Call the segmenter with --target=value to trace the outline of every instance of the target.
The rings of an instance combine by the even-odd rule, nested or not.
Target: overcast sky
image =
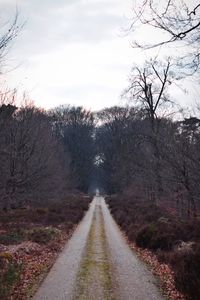
[[[130,46],[131,36],[125,37],[124,29],[128,28],[128,19],[131,15],[132,0],[17,0],[0,0],[1,22],[5,21],[14,16],[16,4],[19,10],[21,22],[27,21],[13,46],[9,55],[8,67],[18,67],[4,76],[9,86],[16,87],[21,91],[25,91],[38,106],[48,108],[63,104],[82,105],[94,110],[120,103],[120,93],[127,87],[127,80],[132,64],[144,60],[146,55],[142,53],[138,54]],[[182,95],[180,91],[176,91],[176,96],[183,99],[184,104],[187,103],[187,97]],[[199,92],[193,88],[193,101],[197,100]]]

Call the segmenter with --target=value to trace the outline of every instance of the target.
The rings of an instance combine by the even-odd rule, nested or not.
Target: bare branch
[[[191,14],[196,15],[196,11],[200,6],[200,4],[198,4],[189,14],[189,15],[193,15]]]
[[[198,56],[200,49],[199,50],[200,32],[199,30],[200,26],[200,4],[197,5],[191,10],[187,4],[183,1],[168,0],[165,6],[158,4],[156,0],[148,0],[140,4],[138,0],[138,7],[136,4],[133,11],[134,13],[134,17],[130,31],[141,26],[151,27],[163,33],[167,33],[168,34],[167,38],[166,36],[158,42],[151,41],[147,43],[143,42],[138,38],[132,42],[132,47],[147,50],[155,48],[160,47],[177,42],[182,42],[188,51],[188,53],[186,57],[180,55],[180,58],[175,58],[177,61],[177,66],[180,59],[184,62],[188,70],[192,70],[198,71],[199,67],[199,63]],[[190,71],[188,74],[192,73]]]

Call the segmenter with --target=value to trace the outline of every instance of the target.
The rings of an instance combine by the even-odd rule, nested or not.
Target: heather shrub
[[[34,242],[44,244],[49,242],[59,236],[60,232],[58,229],[51,227],[37,227],[39,228],[35,228],[27,233],[28,239]]]
[[[151,243],[153,236],[155,233],[156,229],[154,224],[150,224],[146,226],[145,226],[140,230],[138,232],[136,236],[136,243],[139,247],[146,248],[150,248]]]
[[[16,230],[11,232],[0,234],[0,244],[7,245],[12,245],[21,243],[24,239],[24,234],[23,230]]]
[[[186,295],[188,299],[193,300],[199,300],[200,298],[200,244],[198,244],[190,251],[183,251],[175,252],[173,256],[171,256],[171,264],[173,268],[175,275],[175,281],[176,287]]]
[[[13,287],[20,279],[20,275],[22,268],[22,266],[21,265],[16,263],[17,262],[9,261],[5,268],[1,273],[0,271],[0,299],[7,299],[7,297],[10,293],[13,288]]]
[[[138,200],[125,195],[120,195],[116,196],[107,197],[107,204],[108,202],[112,214],[116,221],[127,235],[129,240],[135,242],[139,247],[151,249],[157,256],[160,261],[169,264],[173,268],[175,279],[176,288],[183,293],[189,300],[200,300],[200,219],[181,219],[171,214],[167,210],[147,201]]]

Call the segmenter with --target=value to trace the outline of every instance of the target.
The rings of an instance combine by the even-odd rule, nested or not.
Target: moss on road
[[[112,288],[111,271],[107,245],[104,226],[104,223],[101,206],[97,203],[95,209],[93,218],[86,246],[85,253],[80,268],[79,273],[77,277],[77,282],[75,291],[74,296],[74,300],[84,300],[89,299],[94,300],[103,299],[107,300],[114,299]]]

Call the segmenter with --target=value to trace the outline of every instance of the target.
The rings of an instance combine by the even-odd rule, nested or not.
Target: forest
[[[180,120],[162,117],[148,117],[147,113],[150,108],[145,106],[140,108],[118,106],[107,108],[95,113],[86,110],[82,107],[62,106],[49,111],[45,111],[28,104],[18,108],[13,104],[2,104],[0,113],[1,119],[1,175],[1,207],[5,210],[35,204],[56,200],[56,196],[60,193],[64,194],[73,189],[86,193],[98,186],[108,194],[114,194],[129,190],[133,190],[155,204],[169,204],[170,208],[175,210],[180,217],[188,218],[197,216],[199,211],[199,190],[198,183],[200,178],[199,163],[200,131],[199,133],[200,120],[196,115]]]
[[[199,233],[200,215],[200,108],[198,103],[191,114],[170,99],[169,92],[173,85],[192,74],[199,77],[199,18],[195,16],[199,11],[199,4],[190,13],[186,8],[175,22],[178,11],[172,1],[168,1],[163,15],[154,9],[154,1],[149,0],[144,2],[142,11],[135,16],[137,22],[147,26],[151,25],[170,34],[170,38],[151,45],[141,44],[137,41],[133,43],[135,47],[150,49],[178,42],[192,45],[193,52],[180,58],[168,57],[164,60],[148,59],[143,66],[133,66],[127,85],[121,95],[126,99],[124,105],[118,105],[95,111],[90,111],[81,106],[63,105],[50,109],[37,108],[26,96],[18,102],[16,90],[2,90],[0,96],[0,264],[0,298],[5,299],[18,293],[13,287],[19,280],[21,271],[27,280],[27,268],[33,267],[32,273],[37,275],[32,258],[26,256],[28,267],[24,267],[24,257],[20,254],[8,255],[6,246],[31,241],[40,245],[46,244],[51,250],[49,261],[40,268],[50,268],[50,259],[62,248],[55,245],[58,241],[62,244],[71,233],[72,228],[81,220],[97,188],[105,197],[113,216],[130,241],[140,248],[150,250],[157,258],[160,264],[169,264],[173,271],[175,286],[186,299],[200,299],[200,237]],[[0,57],[4,57],[5,51],[20,32],[17,15],[11,26],[0,38]],[[29,286],[24,286],[20,291],[22,300]],[[145,14],[147,6],[153,18]],[[29,251],[40,253],[40,248]]]
[[[50,210],[62,200],[69,198],[73,200],[72,194],[88,193],[92,195],[97,187],[105,194],[114,216],[119,224],[128,235],[129,239],[136,242],[138,246],[151,249],[159,254],[160,260],[169,262],[176,267],[178,274],[185,273],[185,278],[177,276],[177,283],[181,291],[191,294],[195,285],[195,296],[198,288],[199,222],[199,210],[200,206],[199,191],[200,169],[199,164],[200,130],[200,119],[196,116],[182,119],[159,117],[151,118],[148,114],[148,106],[139,108],[118,106],[107,108],[95,113],[87,111],[82,107],[65,106],[56,108],[50,111],[45,111],[28,104],[18,108],[13,104],[2,104],[0,112],[1,120],[1,180],[0,184],[1,198],[1,216],[4,220],[4,227],[9,220],[11,212],[29,208],[40,208],[50,207]],[[4,234],[0,238],[2,244],[16,243],[16,233],[12,232],[10,238]],[[80,202],[76,202],[75,206],[76,214],[81,209]],[[175,250],[179,246],[187,249],[177,254]],[[193,276],[190,288],[188,281]],[[63,220],[65,216],[60,216],[59,222]],[[49,215],[50,221],[56,221]],[[189,273],[193,265],[193,273]],[[72,215],[67,220],[71,222]]]

